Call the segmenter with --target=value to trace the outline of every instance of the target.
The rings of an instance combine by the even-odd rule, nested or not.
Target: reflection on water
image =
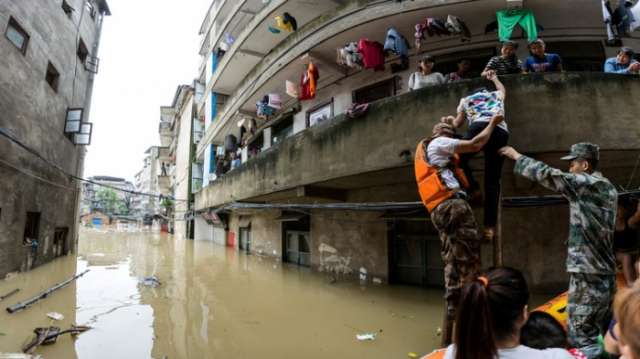
[[[441,292],[403,287],[375,286],[361,287],[357,284],[341,282],[330,284],[323,276],[305,269],[254,256],[246,256],[212,243],[174,240],[169,236],[155,234],[119,234],[82,231],[78,259],[67,257],[0,283],[0,295],[18,287],[22,292],[1,303],[3,307],[29,297],[57,282],[87,268],[92,270],[76,283],[59,291],[25,311],[14,314],[0,313],[0,351],[18,351],[35,326],[48,326],[47,312],[56,311],[65,315],[65,321],[55,324],[65,328],[72,323],[87,324],[95,328],[74,339],[61,336],[57,344],[39,349],[46,358],[269,358],[303,357],[308,358],[406,358],[408,352],[426,353],[435,347],[443,302]],[[379,332],[374,342],[358,342],[354,335],[365,332]],[[140,279],[153,275],[157,276],[163,285],[157,287],[147,286]]]

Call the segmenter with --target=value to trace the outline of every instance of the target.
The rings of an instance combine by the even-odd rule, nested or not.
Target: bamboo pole
[[[83,272],[62,282],[57,284],[33,297],[25,301],[6,308],[7,312],[12,313],[25,309],[30,305],[35,303],[45,298],[50,294],[64,287],[73,281],[79,278],[91,270],[88,269]]]

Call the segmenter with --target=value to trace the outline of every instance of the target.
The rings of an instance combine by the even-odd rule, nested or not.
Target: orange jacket
[[[456,191],[447,188],[440,175],[441,168],[430,165],[427,159],[427,147],[429,143],[430,139],[425,139],[420,142],[416,150],[414,163],[416,179],[420,196],[423,203],[430,213],[441,203],[454,195]],[[453,157],[451,169],[463,188],[468,188],[469,184],[463,171],[459,166],[459,157],[456,153]]]

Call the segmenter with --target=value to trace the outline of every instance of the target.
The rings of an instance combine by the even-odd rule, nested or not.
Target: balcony
[[[159,133],[161,142],[161,146],[168,146],[171,142],[173,138],[173,132],[171,123],[163,121],[164,122],[160,122],[159,127]]]
[[[196,196],[196,210],[214,207],[235,201],[282,200],[295,198],[299,188],[314,185],[337,193],[386,185],[410,189],[410,200],[417,200],[411,162],[398,154],[406,150],[413,152],[417,143],[431,133],[431,128],[441,116],[456,108],[460,98],[476,88],[486,85],[485,81],[477,79],[466,83],[428,88],[385,99],[372,104],[366,116],[353,120],[340,116],[290,137],[204,188]],[[603,169],[611,177],[624,177],[625,185],[637,154],[624,156],[625,151],[640,149],[640,127],[635,116],[640,110],[640,104],[629,100],[628,94],[640,91],[640,80],[635,77],[596,73],[565,73],[550,75],[511,76],[504,79],[507,90],[506,116],[511,132],[510,143],[525,153],[546,155],[552,153],[551,159],[556,159],[575,142],[589,141],[599,144],[603,152],[602,166],[610,160],[609,167]],[[384,193],[380,193],[381,200],[387,200]]]

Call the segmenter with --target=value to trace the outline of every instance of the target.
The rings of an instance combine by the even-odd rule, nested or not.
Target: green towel
[[[531,10],[525,9],[513,9],[511,10],[501,10],[496,13],[498,24],[498,33],[500,41],[504,42],[509,40],[515,27],[519,25],[528,33],[528,41],[531,42],[538,38],[537,26],[534,14]]]

